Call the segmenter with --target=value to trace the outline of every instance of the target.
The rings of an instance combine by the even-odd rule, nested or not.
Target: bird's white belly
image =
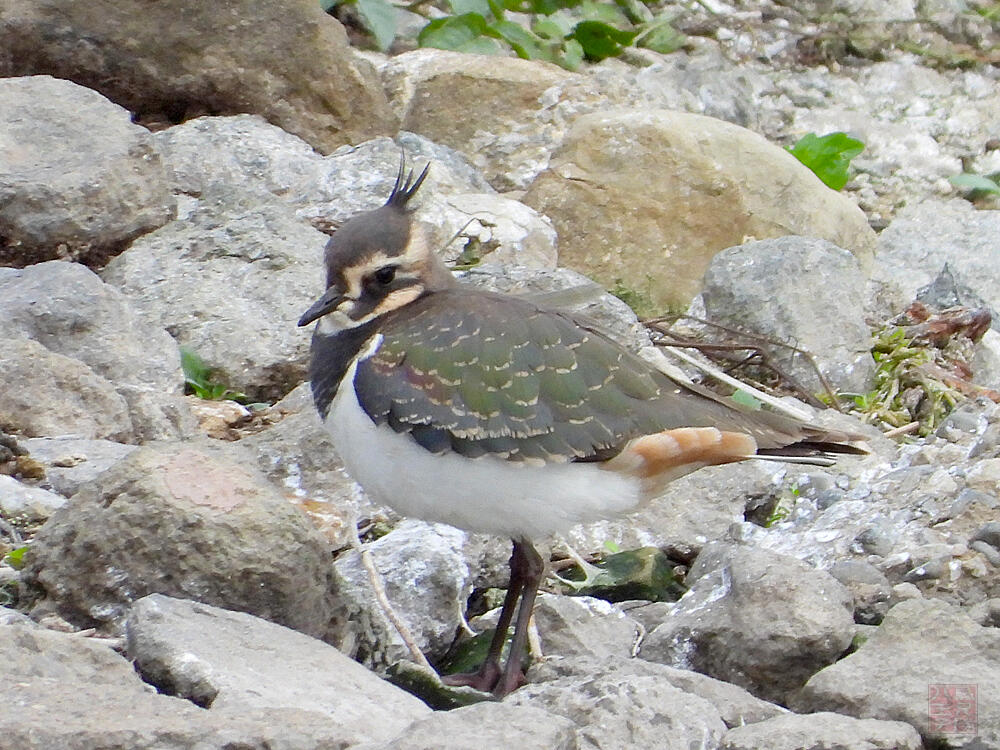
[[[355,369],[352,365],[331,405],[325,424],[349,473],[373,499],[407,516],[446,523],[465,530],[517,537],[535,538],[566,530],[576,524],[617,516],[639,506],[643,499],[639,481],[591,463],[548,464],[543,466],[525,465],[488,456],[472,459],[456,454],[434,455],[417,444],[408,434],[397,433],[387,425],[376,425],[360,406],[352,386]]]

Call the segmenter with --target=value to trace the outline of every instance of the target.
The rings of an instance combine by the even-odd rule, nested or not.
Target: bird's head
[[[304,326],[318,319],[329,320],[333,330],[356,327],[410,303],[429,291],[445,287],[454,282],[451,275],[434,253],[420,228],[411,218],[406,206],[428,175],[429,163],[417,177],[401,163],[395,186],[384,206],[352,217],[333,234],[325,249],[327,290],[300,318],[297,325]]]

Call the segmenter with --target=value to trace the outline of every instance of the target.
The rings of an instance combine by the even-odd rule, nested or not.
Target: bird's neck
[[[311,349],[310,372],[311,387],[316,407],[322,418],[325,418],[331,404],[341,382],[353,362],[361,352],[363,347],[377,332],[379,318],[361,325],[342,329],[334,333],[323,332],[318,326],[313,336]]]

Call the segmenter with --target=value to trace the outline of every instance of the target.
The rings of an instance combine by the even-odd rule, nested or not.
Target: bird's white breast
[[[465,530],[517,537],[535,538],[566,530],[575,524],[613,517],[638,507],[644,499],[638,480],[599,467],[593,463],[555,463],[542,466],[520,464],[488,456],[472,459],[456,454],[435,455],[418,445],[408,434],[395,432],[389,425],[376,425],[360,406],[353,387],[356,362],[349,369],[328,412],[325,424],[349,473],[373,499],[407,516],[446,523]]]

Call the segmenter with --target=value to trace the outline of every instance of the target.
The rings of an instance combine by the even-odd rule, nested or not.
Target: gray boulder
[[[99,276],[81,264],[52,261],[36,264],[21,270],[7,270],[0,275],[0,324],[7,335],[33,339],[51,351],[79,360],[116,385],[125,384],[152,388],[166,394],[180,394],[184,381],[177,344],[164,329],[150,324],[140,316],[132,302],[113,287],[102,282]]]
[[[856,652],[814,675],[797,695],[792,697],[791,707],[800,712],[831,711],[856,717],[903,721],[917,728],[928,745],[935,746],[953,741],[956,735],[965,735],[965,742],[977,737],[983,748],[1000,748],[1000,704],[988,697],[1000,694],[1000,630],[978,625],[959,609],[939,600],[913,599],[900,603],[891,609],[881,624]],[[978,715],[962,729],[947,721],[962,718],[957,712],[963,703],[967,706],[978,706]]]
[[[811,714],[784,714],[750,725],[732,728],[722,739],[719,750],[758,750],[763,747],[772,750],[923,750],[924,746],[917,731],[911,726],[902,722],[859,719],[828,712]]]
[[[1000,232],[1000,218],[995,211],[978,211],[965,200],[931,200],[907,206],[900,211],[893,222],[879,235],[877,259],[872,276],[883,280],[898,290],[898,305],[905,306],[937,278],[946,264],[958,288],[970,292],[956,301],[961,304],[974,304],[979,296],[995,313],[1000,312],[1000,269],[995,262],[996,239]]]
[[[595,675],[618,673],[624,682],[636,675],[667,683],[687,694],[699,697],[709,702],[718,713],[727,727],[743,726],[787,713],[786,709],[755,697],[743,688],[696,672],[638,659],[612,656],[601,659],[589,657],[569,657],[558,655],[551,659],[547,654],[545,659],[531,667],[528,674],[529,680],[534,683],[542,683],[569,677],[584,678]]]
[[[716,747],[726,729],[718,711],[708,700],[677,688],[652,669],[627,661],[614,660],[584,674],[570,674],[548,681],[526,685],[505,699],[506,703],[537,708],[570,720],[576,724],[579,747],[594,750],[615,750],[623,748],[638,750],[688,750],[692,747]]]
[[[521,750],[576,750],[580,749],[575,722],[536,707],[507,703],[485,702],[448,711],[439,711],[410,725],[400,737],[385,744],[366,746],[362,750],[466,750],[473,747],[515,747]]]
[[[129,112],[95,92],[66,80],[43,76],[0,78],[0,218],[0,264],[18,266],[53,258],[83,259],[98,263],[119,252],[132,239],[165,223],[174,216],[174,200],[169,192],[159,157],[148,130],[132,123]],[[10,51],[10,17],[0,8],[0,47]],[[0,72],[6,76],[48,71],[26,69]]]
[[[691,589],[678,601],[668,619],[654,629],[640,647],[641,658],[694,670],[741,686],[760,697],[782,703],[820,669],[841,657],[851,643],[854,633],[850,593],[830,575],[790,557],[754,548],[713,543],[704,547],[686,579]]]
[[[55,0],[8,0],[0,17],[0,76],[47,73],[92,87],[145,120],[158,123],[176,122],[210,112],[223,114],[258,113],[322,151],[395,130],[395,122],[370,66],[354,57],[342,26],[310,0],[271,2],[230,0],[220,16],[220,8],[177,0],[161,1],[138,12],[132,5],[103,0],[67,6]]]
[[[0,391],[0,429],[6,429],[31,437],[63,435],[70,434],[83,439],[110,439],[129,442],[134,434],[127,403],[110,382],[78,360],[53,352],[30,338],[0,338],[0,370],[3,374],[4,386]]]
[[[0,624],[0,659],[6,673],[17,677],[0,681],[0,732],[5,746],[31,750],[92,750],[96,748],[128,748],[132,750],[219,750],[236,746],[320,750],[348,747],[363,739],[381,739],[380,728],[374,724],[364,733],[337,721],[337,716],[288,706],[260,708],[242,705],[232,709],[205,710],[188,701],[158,693],[140,679],[132,664],[100,641],[75,634],[57,633],[29,624]],[[260,683],[269,684],[269,677],[260,675]]]
[[[103,625],[117,631],[132,602],[153,591],[243,610],[319,637],[325,634],[332,610],[328,597],[329,547],[318,531],[259,474],[210,448],[179,444],[158,444],[139,449],[80,489],[67,505],[57,511],[35,536],[22,577],[28,587],[45,595],[38,610],[55,609],[63,618],[85,627]]]
[[[707,318],[713,322],[790,344],[811,354],[820,370],[835,389],[856,392],[868,391],[875,367],[871,352],[871,334],[864,318],[865,296],[865,275],[857,259],[848,252],[824,240],[801,237],[782,237],[732,247],[717,254],[712,260],[705,275],[702,295]],[[764,346],[777,365],[790,374],[811,392],[820,392],[822,387],[815,370],[805,357],[787,349]]]
[[[184,221],[172,223],[134,242],[130,249],[113,260],[103,272],[103,278],[124,293],[153,325],[165,329],[183,346],[189,347],[217,372],[219,381],[262,400],[281,398],[305,377],[309,343],[308,333],[295,327],[296,320],[322,291],[322,252],[327,237],[294,218],[290,210],[276,203],[267,203],[242,211],[219,215],[208,205],[196,211]]]
[[[338,725],[356,739],[387,740],[399,735],[410,722],[426,717],[430,710],[419,700],[385,682],[331,646],[297,632],[246,614],[155,594],[136,601],[129,614],[127,629],[128,654],[144,679],[168,692],[215,711],[233,712],[252,709],[309,711]]]

